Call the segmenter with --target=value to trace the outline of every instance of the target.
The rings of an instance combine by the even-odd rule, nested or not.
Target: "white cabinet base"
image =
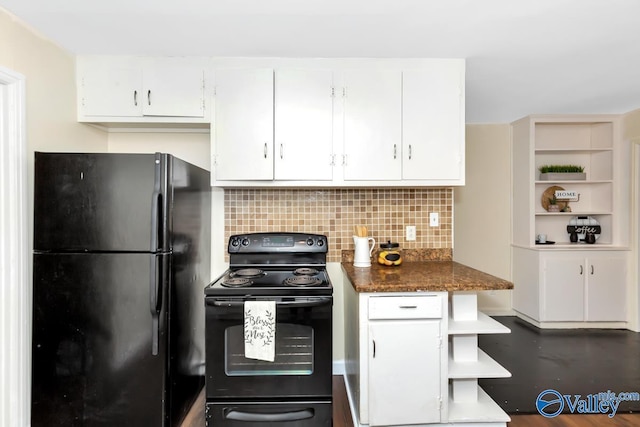
[[[516,316],[521,319],[541,329],[579,329],[584,328],[607,329],[628,329],[628,322],[549,322],[541,322],[516,310]]]
[[[415,336],[424,333],[417,330],[423,324],[431,324],[430,347],[435,347],[437,339],[437,323],[443,328],[440,367],[442,373],[441,388],[441,399],[440,420],[433,422],[416,421],[411,427],[463,426],[468,427],[505,427],[510,418],[478,385],[478,378],[509,378],[511,374],[477,346],[477,334],[510,333],[508,328],[485,314],[477,311],[477,294],[473,292],[457,292],[453,294],[432,293],[432,300],[425,295],[386,293],[374,294],[356,293],[345,274],[345,383],[355,426],[369,426],[374,417],[371,403],[375,398],[372,386],[385,388],[381,397],[393,400],[393,391],[388,387],[394,376],[391,364],[386,362],[387,372],[372,365],[373,339],[400,347],[395,341],[402,341],[408,338],[403,336],[393,337],[399,323],[404,322],[412,327],[413,334],[407,334],[411,340],[415,340]],[[435,360],[416,361],[413,354],[408,360],[412,366],[427,363],[435,364]],[[417,314],[418,319],[404,318],[405,309]],[[404,392],[416,395],[417,387],[408,387]],[[400,377],[411,373],[411,366],[405,366]],[[417,386],[426,380],[411,380],[407,382]],[[376,357],[382,357],[382,347],[378,347]],[[437,389],[427,393],[431,396],[437,395]],[[398,356],[390,355],[392,365]],[[385,376],[382,380],[378,378],[381,372]],[[404,302],[399,305],[396,299]]]

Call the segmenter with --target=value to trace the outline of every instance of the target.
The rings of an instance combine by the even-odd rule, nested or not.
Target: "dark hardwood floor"
[[[619,329],[540,329],[514,316],[494,317],[511,329],[511,333],[483,335],[479,337],[479,347],[512,373],[509,379],[480,379],[480,386],[510,415],[532,414],[539,415],[535,406],[537,396],[546,389],[552,389],[564,394],[585,396],[610,390],[617,393],[626,392],[640,392],[640,333]],[[640,401],[626,401],[620,403],[618,413],[640,413]],[[564,414],[572,415],[566,407]]]

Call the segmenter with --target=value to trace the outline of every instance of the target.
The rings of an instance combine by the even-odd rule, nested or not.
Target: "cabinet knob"
[[[148,104],[150,107],[151,103],[151,90],[148,90],[147,96],[148,100]]]
[[[394,144],[393,147],[393,155],[394,161],[397,157],[397,144]]]
[[[583,267],[584,266],[580,265],[580,275],[583,275]]]
[[[268,150],[267,151],[268,147],[268,145],[265,141],[264,146],[264,148],[263,152],[265,160],[267,158]]]
[[[137,95],[137,90],[134,90],[133,97],[134,102],[134,106],[138,106]]]
[[[412,158],[412,146],[413,145],[409,144],[408,149],[409,149],[408,158],[410,161]]]

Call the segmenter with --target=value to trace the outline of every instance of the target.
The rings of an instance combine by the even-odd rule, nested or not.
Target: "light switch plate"
[[[430,225],[431,227],[435,227],[439,226],[439,215],[437,212],[433,212],[429,214]]]

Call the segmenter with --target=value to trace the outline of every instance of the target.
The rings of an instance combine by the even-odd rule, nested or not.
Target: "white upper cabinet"
[[[84,122],[156,122],[161,121],[169,123],[204,122],[206,109],[205,90],[205,66],[202,60],[175,58],[156,58],[93,56],[80,56],[77,61],[78,95],[78,120]]]
[[[323,69],[276,69],[275,76],[275,163],[274,179],[279,180],[332,180],[335,157],[333,151],[333,108],[334,92],[332,71]]]
[[[464,73],[458,62],[442,61],[421,69],[402,70],[403,86],[402,133],[403,139],[402,180],[444,180],[454,182],[464,179],[464,84]]]
[[[273,84],[274,74],[272,69],[219,69],[215,71],[214,108],[212,127],[212,148],[214,160],[212,180],[272,180],[274,167],[273,151],[274,99]]]
[[[380,185],[463,185],[465,177],[464,166],[465,135],[464,130],[464,62],[460,60],[444,60],[421,60],[417,67],[398,64],[398,69],[367,69],[345,70],[344,75],[344,154],[343,161],[345,181],[380,181]]]
[[[184,64],[174,60],[163,59],[161,60],[153,60],[153,64],[143,68],[142,78],[143,84],[143,91],[142,114],[146,116],[191,117],[204,117],[205,107],[204,92],[205,84],[203,67]]]
[[[465,175],[464,93],[465,61],[461,59],[398,58],[394,59],[338,58],[305,59],[301,58],[229,58],[98,56],[87,55],[77,57],[77,85],[78,121],[113,128],[147,128],[152,131],[188,129],[192,131],[211,133],[212,185],[222,187],[387,187],[451,186],[464,185]]]
[[[108,117],[122,116],[127,117],[138,117],[142,115],[142,74],[139,67],[124,63],[115,63],[99,60],[87,61],[83,64],[79,58],[78,70],[80,105],[78,111],[80,118],[103,116]]]
[[[212,128],[214,165],[214,177],[215,181],[284,180],[331,180],[333,173],[333,73],[329,70],[299,69],[220,69],[215,72],[215,96],[214,119]]]
[[[345,180],[401,180],[402,173],[402,72],[398,70],[353,69],[344,71],[344,150],[343,163]]]

